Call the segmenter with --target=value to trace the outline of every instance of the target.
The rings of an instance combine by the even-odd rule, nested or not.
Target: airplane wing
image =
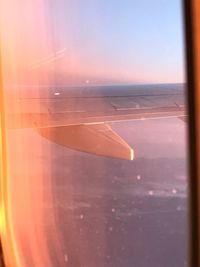
[[[152,86],[153,85],[140,87],[120,86],[113,88],[113,86],[88,88],[62,88],[55,90],[55,87],[49,88],[43,88],[37,96],[30,92],[28,95],[23,95],[18,101],[10,99],[9,105],[12,106],[12,111],[8,117],[8,128],[36,128],[39,134],[48,139],[66,147],[94,154],[132,160],[134,156],[133,149],[116,133],[112,130],[108,124],[110,122],[126,120],[143,120],[151,118],[160,118],[177,117],[185,121],[185,103],[183,86],[172,85]]]

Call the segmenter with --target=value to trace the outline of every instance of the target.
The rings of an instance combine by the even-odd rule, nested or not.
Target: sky
[[[2,38],[5,69],[10,69],[15,79],[19,76],[28,77],[31,82],[33,77],[39,77],[44,82],[49,80],[66,84],[116,84],[184,82],[184,53],[182,19],[182,9],[180,0],[106,0],[20,0],[20,6],[18,0],[7,0],[4,7],[2,17]]]

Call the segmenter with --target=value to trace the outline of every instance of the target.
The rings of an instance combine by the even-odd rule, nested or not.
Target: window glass
[[[8,176],[6,182],[5,202],[8,245],[4,243],[5,251],[9,247],[13,254],[13,262],[19,267],[56,267],[60,266],[87,267],[131,267],[188,266],[187,175],[187,145],[186,140],[187,126],[183,42],[182,12],[181,1],[153,0],[126,1],[112,0],[45,0],[2,0],[1,5],[1,45],[3,86],[5,98],[7,147],[8,153]]]

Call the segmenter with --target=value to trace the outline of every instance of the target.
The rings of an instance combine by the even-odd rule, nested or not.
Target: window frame
[[[197,74],[200,70],[200,22],[200,2],[197,0],[183,0],[183,10],[185,37],[185,63],[186,69],[187,99],[188,114],[189,118],[188,123],[188,152],[189,177],[188,181],[189,195],[189,254],[190,266],[200,266],[200,222],[199,218],[200,210],[200,139],[200,75]]]

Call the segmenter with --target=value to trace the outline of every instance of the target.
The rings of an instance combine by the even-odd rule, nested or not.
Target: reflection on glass
[[[187,205],[186,130],[184,66],[181,1],[147,1],[79,0],[67,1],[5,0],[1,4],[1,42],[3,81],[6,109],[7,142],[8,156],[8,176],[6,180],[6,196],[5,207],[6,229],[2,240],[6,258],[12,258],[12,264],[22,267],[41,266],[106,267],[155,266],[187,266]]]

